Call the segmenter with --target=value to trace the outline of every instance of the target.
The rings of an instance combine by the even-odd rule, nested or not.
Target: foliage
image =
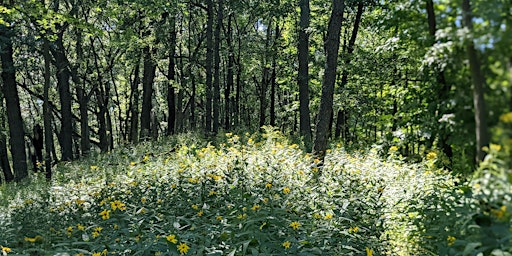
[[[79,162],[59,166],[54,183],[40,187],[41,180],[35,179],[26,186],[34,189],[31,195],[13,186],[2,190],[2,196],[11,198],[1,230],[0,244],[11,249],[13,254],[44,254],[67,253],[89,255],[93,253],[143,255],[177,255],[181,254],[194,255],[258,255],[359,255],[369,253],[382,254],[386,249],[386,242],[380,238],[383,232],[381,195],[384,184],[365,170],[355,170],[356,166],[340,166],[339,161],[348,157],[340,147],[331,152],[323,166],[310,155],[303,153],[296,144],[289,144],[279,131],[270,130],[265,134],[225,135],[224,143],[214,146],[195,139],[190,134],[178,140],[172,139],[153,144],[147,143],[131,148],[120,149],[110,154],[98,155]],[[324,169],[322,177],[314,178],[320,167]],[[360,159],[350,158],[352,164]]]

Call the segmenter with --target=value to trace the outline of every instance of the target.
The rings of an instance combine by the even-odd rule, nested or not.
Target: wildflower
[[[149,155],[145,155],[145,156],[142,161],[143,162],[145,162],[149,160]]]
[[[167,241],[172,243],[175,244],[177,243],[177,240],[175,235],[169,235],[165,237],[167,238],[166,239]]]
[[[115,230],[119,229],[119,225],[118,224],[114,224],[113,229]]]
[[[245,214],[240,214],[236,217],[239,219],[243,219],[247,217],[247,214],[243,213]]]
[[[203,216],[204,214],[204,212],[202,210],[197,213],[198,216]]]
[[[212,190],[212,191],[209,192],[209,196],[212,196],[217,194],[217,192],[216,192]]]
[[[114,201],[110,203],[111,205],[112,210],[115,211],[118,209],[122,211],[126,210],[126,205],[119,200],[115,200],[117,201]]]
[[[255,205],[250,209],[254,211],[255,211],[261,208],[259,205]]]
[[[357,226],[355,227],[351,227],[349,228],[349,232],[354,233],[358,232],[359,228]]]
[[[501,149],[501,145],[497,144],[490,144],[490,146],[489,146],[491,151],[500,151]]]
[[[182,254],[186,254],[190,248],[186,243],[181,243],[178,245],[177,246],[178,251]]]
[[[108,254],[108,253],[107,249],[104,249],[101,254],[105,256]]]
[[[299,222],[295,221],[293,222],[289,225],[289,226],[293,228],[294,230],[298,230],[301,225]]]
[[[283,193],[286,194],[290,193],[291,189],[290,191],[290,188],[286,187],[284,188],[283,189]]]
[[[389,148],[389,152],[394,152],[398,151],[398,147],[396,146],[392,146]]]
[[[270,183],[268,183],[264,186],[268,189],[270,189],[272,186],[272,184]]]
[[[500,118],[499,118],[501,122],[506,123],[512,123],[512,112],[507,112],[509,113],[506,113],[500,116]]]
[[[269,200],[269,198],[263,198],[263,203],[267,204]]]
[[[325,220],[332,219],[333,218],[333,214],[331,213],[327,213],[324,217]]]
[[[134,162],[130,162],[130,166],[135,166],[137,164]]]
[[[492,208],[491,212],[497,219],[502,219],[504,216],[506,212],[507,208],[504,204],[503,206],[502,206],[498,209],[497,210],[493,209]]]
[[[447,239],[449,247],[450,246],[452,246],[456,240],[456,238],[452,236],[448,236]]]
[[[371,249],[367,247],[365,248],[366,250],[366,255],[368,256],[372,256],[373,254],[373,249]]]
[[[101,256],[101,252],[96,252],[91,255],[93,256]]]
[[[216,216],[216,220],[221,221],[223,220],[223,217],[221,216]]]
[[[75,254],[75,256],[84,256],[84,254],[82,253],[77,253],[79,254]]]
[[[110,210],[106,210],[107,209],[103,210],[99,215],[103,218],[101,219],[106,220],[110,218]]]
[[[142,196],[141,201],[144,205],[147,201],[148,200],[144,197],[143,198]]]
[[[191,206],[194,210],[198,210],[199,209],[198,205],[195,204]]]
[[[7,247],[0,246],[2,250],[3,253],[6,254],[11,252],[12,251],[11,248]]]
[[[85,230],[85,226],[81,225],[82,224],[77,224],[77,229],[83,231]]]
[[[314,213],[313,216],[313,218],[318,219],[322,218],[320,217],[322,216],[318,213]]]
[[[284,241],[286,242],[282,243],[282,245],[285,249],[289,249],[291,245],[291,242],[289,241]]]
[[[89,167],[91,168],[89,169],[93,170],[97,170],[98,168],[98,166],[93,165]]]
[[[437,154],[434,152],[429,152],[426,157],[427,160],[433,160],[437,158]]]

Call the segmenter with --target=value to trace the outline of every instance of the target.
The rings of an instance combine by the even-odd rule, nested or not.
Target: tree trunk
[[[444,71],[439,69],[436,73],[436,80],[437,84],[441,86],[441,90],[437,89],[437,98],[438,102],[436,105],[436,112],[437,114],[435,118],[437,120],[441,119],[443,115],[449,112],[447,109],[446,102],[449,98],[450,86],[446,81]],[[435,44],[436,24],[436,20],[433,0],[426,0],[427,19],[429,27],[429,34],[431,38],[432,46]],[[439,146],[443,152],[448,158],[450,163],[453,155],[453,151],[451,146],[448,141],[450,136],[448,131],[444,128],[440,128],[438,137],[439,139]]]
[[[143,50],[143,98],[141,115],[140,120],[141,129],[140,134],[140,139],[145,140],[149,139],[151,128],[151,117],[152,105],[153,85],[156,69],[156,65],[153,59],[152,53],[149,46],[145,46]]]
[[[270,78],[270,83],[271,87],[270,94],[270,125],[272,126],[276,126],[276,115],[275,111],[276,93],[276,88],[277,70],[276,72],[277,66],[277,51],[278,53],[277,44],[278,40],[280,36],[280,30],[279,25],[276,21],[276,24],[274,40],[272,52],[273,52],[272,57],[272,72]]]
[[[212,101],[213,109],[213,133],[217,134],[219,129],[220,123],[220,61],[221,63],[220,56],[220,51],[221,31],[223,16],[223,0],[218,0],[218,5],[217,22],[215,30],[214,39],[215,43],[214,50],[214,72],[213,95],[213,103]]]
[[[0,168],[1,168],[4,175],[5,181],[6,182],[10,182],[14,179],[8,157],[7,146],[7,141],[6,134],[2,132],[0,132]],[[6,130],[5,123],[5,114],[4,109],[0,110],[0,131],[4,131]],[[3,94],[1,89],[0,92],[0,105],[3,105]]]
[[[58,35],[57,39],[55,43],[56,48],[53,54],[55,58],[57,71],[57,85],[59,93],[61,108],[61,124],[60,137],[59,135],[61,146],[62,160],[69,161],[73,159],[73,154],[72,135],[73,131],[72,126],[72,116],[71,103],[72,99],[70,89],[70,67],[69,62],[65,54],[65,50],[63,42],[63,30]]]
[[[171,28],[169,43],[168,55],[169,61],[168,65],[167,78],[168,82],[167,83],[168,88],[167,89],[167,106],[168,110],[167,125],[167,130],[166,134],[171,135],[175,133],[176,115],[175,90],[174,86],[175,80],[175,57],[174,59],[176,44],[176,33],[175,18],[172,14],[169,21]]]
[[[309,0],[300,0],[299,4],[300,6],[300,17],[298,47],[298,76],[299,96],[300,128],[300,134],[304,139],[304,143],[308,152],[311,150],[312,135],[311,128],[309,101],[310,101],[309,97],[309,34],[307,30],[310,24],[310,7]]]
[[[474,113],[476,136],[476,162],[478,163],[484,159],[485,153],[482,148],[489,145],[490,138],[487,123],[487,114],[486,105],[484,99],[484,89],[485,79],[481,70],[481,66],[474,43],[473,39],[469,39],[466,43],[466,48],[468,56],[473,86],[473,93]],[[462,0],[462,7],[464,23],[471,33],[473,31],[472,16],[472,12],[470,4],[470,0]]]
[[[0,54],[2,70],[1,75],[3,83],[3,93],[5,98],[8,122],[9,124],[10,143],[14,174],[16,181],[19,181],[28,175],[27,169],[26,154],[24,139],[24,127],[21,113],[20,104],[16,82],[15,67],[13,57],[13,52],[12,37],[14,33],[12,29],[0,23],[0,45],[2,50]]]
[[[140,66],[139,61],[137,61],[133,72],[135,76],[131,82],[130,91],[130,100],[129,111],[130,121],[128,139],[131,143],[138,143],[138,131],[139,109],[139,89],[138,89],[140,81],[139,75],[140,71]]]
[[[313,151],[320,159],[324,158],[327,147],[329,134],[329,124],[332,113],[334,87],[336,79],[337,59],[340,42],[340,37],[343,15],[345,4],[344,0],[333,0],[333,5],[328,27],[324,48],[325,48],[326,60],[324,78],[322,85],[322,92],[320,104],[316,126],[315,139],[313,147]]]
[[[45,151],[44,157],[45,167],[46,180],[50,180],[52,176],[52,161],[53,139],[53,130],[51,120],[51,113],[49,103],[49,98],[50,78],[51,74],[50,65],[51,60],[50,57],[50,45],[47,38],[43,38],[43,47],[44,69],[44,81],[43,104],[44,135]]]
[[[214,52],[213,29],[213,25],[214,21],[213,19],[214,11],[213,4],[212,0],[206,0],[207,8],[207,28],[206,33],[207,41],[206,64],[206,95],[205,118],[205,132],[209,135],[212,131],[212,102],[213,80],[213,70]]]
[[[228,53],[227,72],[226,83],[226,87],[224,92],[225,108],[225,121],[224,128],[227,130],[231,129],[231,116],[233,111],[231,91],[234,86],[234,47],[232,41],[232,15],[229,15],[228,20],[227,31],[226,40],[227,38]]]

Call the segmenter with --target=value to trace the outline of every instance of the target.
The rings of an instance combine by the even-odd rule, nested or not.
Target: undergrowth
[[[50,183],[37,175],[22,183],[0,186],[0,242],[4,254],[17,255],[317,255],[462,255],[470,243],[482,252],[505,251],[509,240],[490,245],[476,236],[470,223],[478,213],[491,219],[491,227],[496,224],[504,231],[494,235],[509,234],[508,204],[496,203],[510,197],[503,195],[488,195],[483,192],[490,185],[476,181],[487,176],[483,173],[471,184],[460,185],[459,179],[436,169],[436,153],[430,153],[422,163],[406,165],[396,151],[391,150],[384,160],[375,150],[347,152],[339,145],[333,145],[323,162],[302,151],[300,145],[293,144],[277,131],[268,128],[265,133],[237,135],[229,133],[219,137],[213,145],[192,134],[186,134],[151,143],[122,148],[108,154],[97,154],[76,162],[60,164],[56,169],[55,177]],[[482,200],[491,208],[485,211]]]

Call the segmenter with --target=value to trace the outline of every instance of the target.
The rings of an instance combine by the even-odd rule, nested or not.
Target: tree
[[[212,103],[213,107],[213,133],[216,134],[218,133],[220,122],[220,61],[220,55],[221,29],[223,20],[223,0],[218,0],[217,22],[214,34],[214,39],[215,43],[214,48],[214,71],[213,94],[213,99]]]
[[[1,168],[4,175],[5,182],[11,182],[14,178],[10,165],[8,157],[7,146],[7,142],[6,138],[7,132],[5,125],[5,113],[2,109],[2,111],[0,111],[0,168]],[[3,94],[1,89],[0,92],[0,105],[3,105]]]
[[[484,89],[485,79],[482,73],[480,61],[472,38],[466,40],[466,49],[469,61],[471,76],[473,84],[473,95],[474,113],[476,136],[476,161],[477,163],[483,160],[485,156],[485,152],[483,151],[483,147],[488,146],[490,140],[487,122],[487,112],[484,97]],[[463,18],[464,24],[470,32],[473,30],[471,5],[469,0],[463,0],[462,3]]]
[[[205,119],[205,130],[208,135],[212,131],[212,109],[213,85],[213,71],[214,51],[213,28],[214,19],[214,15],[213,0],[206,0],[207,10],[206,45],[206,82],[206,96]]]
[[[298,72],[299,100],[300,108],[299,106],[300,118],[300,135],[304,138],[304,142],[308,151],[311,146],[312,137],[310,116],[309,101],[309,34],[308,30],[310,23],[310,11],[309,0],[299,0],[300,10],[299,36],[298,45]]]
[[[2,67],[1,75],[3,84],[3,94],[5,98],[6,107],[8,120],[10,137],[9,142],[11,150],[14,174],[16,181],[20,181],[28,175],[27,169],[26,154],[24,136],[24,127],[21,113],[20,102],[16,82],[16,73],[13,56],[13,44],[12,39],[14,35],[14,31],[12,27],[9,27],[3,24],[0,24],[0,55]]]
[[[332,114],[334,87],[336,78],[337,60],[340,42],[340,36],[343,18],[343,14],[345,6],[345,0],[333,0],[332,9],[329,21],[327,33],[324,46],[326,58],[324,77],[322,84],[322,91],[316,126],[315,138],[313,147],[313,151],[320,159],[324,158],[328,142],[330,121]]]

